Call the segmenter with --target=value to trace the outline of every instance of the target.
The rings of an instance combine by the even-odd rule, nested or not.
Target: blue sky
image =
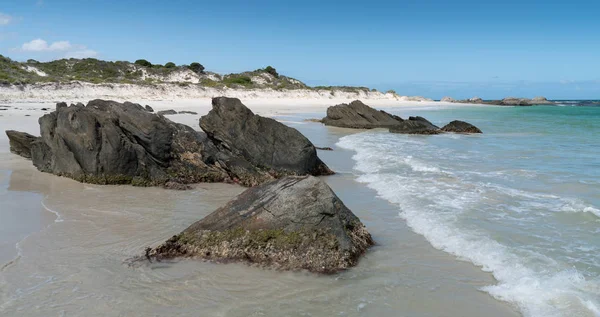
[[[133,60],[144,58],[154,63],[174,62],[180,65],[198,61],[209,70],[222,73],[237,72],[272,65],[281,73],[300,79],[312,85],[352,85],[373,87],[382,90],[393,89],[403,95],[421,95],[437,98],[447,95],[459,98],[475,96],[498,98],[509,95],[530,97],[541,95],[557,99],[600,98],[600,1],[516,1],[452,0],[368,1],[247,1],[188,1],[4,0],[0,6],[0,54],[19,60],[34,59],[47,60],[65,57],[93,57],[110,60]]]

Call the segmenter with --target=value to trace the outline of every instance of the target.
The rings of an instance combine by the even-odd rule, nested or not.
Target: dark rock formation
[[[150,112],[154,112],[154,110],[151,106],[147,105],[144,106],[146,107],[144,107],[146,111]]]
[[[404,121],[397,125],[391,127],[389,131],[393,133],[414,134],[424,134],[429,135],[442,133],[438,127],[434,125],[423,117],[418,116],[416,117],[409,117],[409,119]]]
[[[60,108],[64,108],[68,107],[67,103],[65,102],[60,102],[56,104],[56,108],[57,112]]]
[[[32,142],[36,141],[38,138],[34,136],[27,133],[11,130],[7,130],[6,133],[9,139],[10,151],[13,153],[29,159],[32,159],[31,150]]]
[[[212,110],[200,119],[200,127],[219,148],[229,150],[245,159],[256,166],[270,171],[275,175],[328,175],[334,173],[318,158],[314,145],[298,131],[270,118],[266,118],[256,115],[236,98],[217,97],[212,100]]]
[[[494,105],[509,106],[530,106],[535,105],[554,104],[554,102],[548,100],[544,97],[536,97],[532,99],[524,98],[507,97],[501,100],[483,100],[480,98],[476,97],[464,100],[454,100],[448,97],[445,97],[453,100],[441,100],[444,101],[459,103],[480,104]]]
[[[311,176],[299,177],[290,176],[246,190],[236,198],[156,248],[147,250],[146,258],[159,260],[177,257],[192,257],[218,261],[240,261],[283,270],[307,270],[320,273],[331,273],[354,266],[362,254],[373,244],[373,240],[362,223],[343,203],[323,181]]]
[[[347,128],[363,129],[382,128],[388,128],[397,125],[403,121],[400,117],[390,114],[384,111],[379,111],[368,106],[357,99],[349,104],[342,104],[330,107],[327,110],[327,116],[320,121],[326,125]]]
[[[330,147],[316,147],[317,150],[329,151],[333,151],[334,150]]]
[[[451,122],[445,126],[440,129],[445,132],[466,133],[482,133],[482,131],[478,128],[473,125],[463,121],[456,120]]]
[[[56,111],[39,118],[41,138],[24,137],[22,133],[6,132],[15,153],[32,159],[34,165],[41,171],[71,178],[82,182],[102,184],[130,184],[142,186],[164,185],[170,188],[184,188],[176,184],[185,184],[201,182],[236,182],[246,186],[253,186],[287,174],[313,174],[318,175],[332,173],[318,158],[314,147],[296,130],[284,126],[275,128],[268,124],[259,125],[261,130],[241,130],[253,135],[237,136],[240,131],[220,131],[221,141],[230,138],[244,138],[244,147],[236,148],[237,142],[216,141],[214,137],[208,138],[206,133],[198,132],[187,126],[173,122],[164,117],[147,112],[141,105],[127,102],[121,104],[113,101],[93,100],[86,106],[79,104],[60,108]],[[248,117],[227,117],[229,126],[247,124]],[[284,139],[289,149],[281,148]],[[275,142],[273,134],[283,137]],[[232,132],[236,137],[228,136]],[[289,162],[290,171],[286,170]]]
[[[180,111],[177,113],[182,114],[189,114],[196,115],[199,113],[192,111]]]
[[[170,109],[171,110],[166,110],[158,111],[157,114],[160,115],[173,115],[177,114],[177,111]]]

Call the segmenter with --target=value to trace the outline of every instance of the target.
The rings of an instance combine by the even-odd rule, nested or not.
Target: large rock
[[[32,143],[38,139],[38,138],[30,134],[24,132],[20,132],[12,130],[7,130],[6,133],[9,139],[10,151],[13,153],[29,159],[32,157],[31,152]]]
[[[234,146],[226,147],[221,143],[217,144],[205,134],[182,124],[174,123],[163,116],[151,114],[138,104],[99,100],[93,100],[86,106],[79,104],[68,107],[59,106],[56,111],[39,118],[41,137],[35,140],[14,132],[7,132],[14,152],[25,157],[32,158],[33,163],[39,170],[75,179],[82,182],[102,184],[130,184],[144,186],[162,185],[169,183],[174,188],[173,184],[185,184],[201,182],[237,182],[246,186],[253,186],[273,179],[281,175],[253,162],[257,161],[253,153],[244,152]],[[331,172],[316,156],[312,157],[289,158],[299,165],[316,167],[315,174]],[[247,118],[229,118],[241,122]],[[307,145],[305,151],[310,152],[311,148]],[[289,155],[301,155],[295,152]],[[26,150],[30,143],[30,151]]]
[[[439,101],[444,102],[448,102],[453,103],[457,101],[454,98],[446,96],[447,97],[444,97]]]
[[[333,173],[318,157],[314,145],[298,131],[272,119],[256,115],[236,98],[217,97],[212,100],[212,110],[200,119],[200,127],[219,148],[232,151],[256,166],[269,171],[276,176],[288,175],[328,175]]]
[[[322,273],[332,273],[356,265],[359,258],[373,244],[373,240],[362,223],[343,203],[323,181],[311,176],[299,177],[289,176],[278,180],[249,189],[230,202],[154,249],[147,250],[146,256],[150,259],[160,260],[178,257],[194,257],[217,261],[241,261],[284,270],[306,270]]]
[[[402,122],[401,123],[390,128],[389,131],[393,133],[412,134],[423,134],[428,135],[439,134],[443,132],[438,127],[434,125],[423,117],[418,116],[416,117],[409,117],[409,119]]]
[[[507,97],[501,100],[487,100],[485,101],[477,97],[465,100],[459,100],[454,102],[460,103],[464,103],[485,104],[489,105],[512,106],[530,106],[535,105],[554,104],[554,102],[548,100],[544,97],[536,97],[532,99],[525,98]]]
[[[502,98],[501,105],[514,106],[527,106],[531,105],[531,101],[530,99],[522,98],[508,97],[503,99]]]
[[[390,114],[384,111],[380,111],[372,108],[366,105],[357,99],[349,104],[342,104],[330,107],[327,110],[327,116],[320,121],[326,125],[347,128],[363,129],[382,128],[388,128],[397,125],[403,121],[400,117]]]
[[[473,125],[463,121],[456,120],[451,122],[445,126],[440,129],[445,132],[464,133],[482,133],[482,131],[478,128]]]

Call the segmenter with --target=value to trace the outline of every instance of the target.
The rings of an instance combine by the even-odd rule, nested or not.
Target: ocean
[[[556,106],[431,108],[418,113],[440,126],[454,119],[470,122],[484,130],[482,135],[449,134],[430,136],[402,135],[373,130],[341,137],[337,146],[355,152],[353,172],[357,181],[375,190],[378,196],[397,206],[399,216],[415,232],[425,237],[432,246],[478,266],[484,271],[492,273],[497,282],[480,288],[495,298],[516,305],[524,316],[600,316],[600,109],[597,102],[562,101]],[[399,108],[389,111],[404,117],[415,114]]]

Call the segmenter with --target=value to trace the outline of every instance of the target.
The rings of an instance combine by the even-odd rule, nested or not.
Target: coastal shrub
[[[216,87],[220,84],[218,82],[211,79],[206,79],[208,78],[201,80],[200,85],[206,87]]]
[[[173,62],[169,62],[167,63],[166,63],[164,67],[169,68],[175,68],[176,66]]]
[[[395,94],[397,94],[395,90],[389,90],[385,92],[391,94],[397,95]]]
[[[152,67],[152,64],[148,61],[144,59],[139,59],[137,60],[136,60],[134,64],[141,66],[148,67]]]
[[[193,62],[187,67],[191,70],[199,74],[204,72],[205,68],[203,65],[197,62]]]
[[[243,75],[229,75],[223,79],[223,83],[228,86],[231,85],[236,84],[240,85],[247,86],[252,84],[252,81],[250,77]]]
[[[278,73],[275,68],[271,66],[267,66],[264,70],[266,72],[272,75],[276,78],[279,78],[280,75]]]

